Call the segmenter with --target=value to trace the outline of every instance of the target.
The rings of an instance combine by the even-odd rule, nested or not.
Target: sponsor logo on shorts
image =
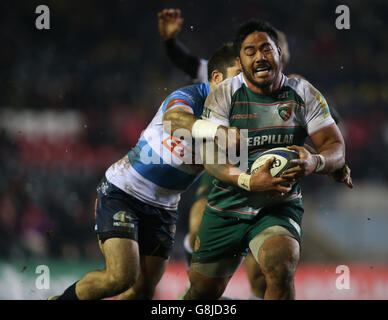
[[[107,182],[103,182],[97,189],[97,192],[101,192],[102,194],[107,195],[107,192],[106,192],[109,187],[109,186]]]
[[[129,213],[128,213],[124,211],[119,211],[113,215],[113,221],[114,219],[113,226],[126,227],[134,228],[134,224],[130,222],[132,219]]]

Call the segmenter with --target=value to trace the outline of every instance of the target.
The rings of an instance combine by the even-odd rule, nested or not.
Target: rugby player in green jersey
[[[344,144],[342,136],[330,115],[329,109],[322,95],[310,84],[304,80],[292,80],[282,75],[280,61],[281,51],[278,46],[276,32],[269,24],[260,22],[250,22],[240,28],[236,43],[239,50],[239,60],[244,74],[223,83],[212,92],[206,101],[204,115],[211,121],[224,126],[235,126],[241,129],[248,129],[249,165],[257,158],[261,151],[277,146],[288,146],[292,149],[299,151],[300,159],[295,161],[298,167],[287,172],[282,176],[290,180],[300,178],[314,172],[329,173],[344,167]],[[211,192],[198,235],[190,275],[191,286],[184,298],[188,299],[215,298],[220,297],[233,273],[241,262],[241,258],[249,247],[260,266],[266,280],[265,299],[294,299],[293,277],[299,258],[300,227],[303,210],[299,185],[295,184],[291,191],[284,195],[270,195],[264,191],[261,196],[250,194],[250,174],[240,173],[236,179],[224,181],[224,172],[229,169],[229,164],[219,164],[211,165],[205,163],[205,169],[217,179]],[[302,147],[306,136],[310,136],[319,154],[313,155]],[[243,120],[236,115],[253,113],[256,109],[259,116]],[[225,182],[236,186],[232,187],[225,186]],[[283,115],[285,106],[287,117]],[[263,176],[269,173],[261,171]]]
[[[162,39],[166,39],[166,46],[167,54],[174,64],[188,74],[194,79],[202,79],[201,70],[198,65],[204,64],[205,60],[197,58],[191,55],[189,51],[182,46],[175,38],[181,29],[182,20],[179,9],[165,9],[158,14],[159,22],[159,31]],[[197,233],[202,217],[202,215],[207,203],[207,198],[212,187],[213,178],[205,172],[201,178],[195,197],[195,201],[191,207],[189,219],[189,232],[186,236],[184,242],[184,247],[187,261],[190,266],[191,257]],[[260,267],[249,252],[245,259],[246,270],[251,288],[249,299],[263,298],[265,290],[265,279],[260,269]],[[350,175],[350,171],[349,167],[345,165],[344,167],[329,175],[336,181],[345,183],[348,187],[352,188],[353,186]],[[289,59],[289,54],[287,41],[284,33],[277,31],[279,45],[282,51],[281,59],[283,70]],[[311,152],[315,153],[317,152],[307,145],[304,146]],[[299,75],[289,75],[288,77],[295,77],[302,78]]]

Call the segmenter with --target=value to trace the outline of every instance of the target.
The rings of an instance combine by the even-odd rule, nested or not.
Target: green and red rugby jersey
[[[242,73],[222,82],[211,91],[206,100],[202,117],[221,125],[237,127],[248,131],[248,137],[246,141],[248,148],[248,169],[261,153],[271,148],[295,145],[303,146],[305,140],[308,136],[335,124],[326,101],[320,92],[307,81],[303,79],[288,78],[283,74],[281,89],[271,96],[257,93],[249,89]],[[289,201],[298,201],[302,198],[300,185],[296,183],[289,193],[282,197],[259,193],[248,192],[237,187],[228,186],[215,178],[208,200],[207,211],[224,216],[232,216],[244,219],[252,219],[259,213],[262,208],[272,206]]]

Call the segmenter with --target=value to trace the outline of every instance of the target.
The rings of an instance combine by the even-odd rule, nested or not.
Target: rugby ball
[[[251,174],[255,173],[261,166],[263,166],[266,161],[275,156],[275,160],[272,164],[270,168],[270,172],[273,177],[279,177],[282,172],[286,170],[295,166],[297,166],[289,161],[299,158],[299,153],[296,151],[281,147],[277,148],[274,148],[266,151],[261,154],[254,162],[251,167]]]

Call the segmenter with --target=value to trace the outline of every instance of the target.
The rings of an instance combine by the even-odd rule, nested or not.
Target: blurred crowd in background
[[[347,162],[351,168],[355,184],[365,182],[386,183],[388,176],[388,161],[385,149],[388,145],[388,60],[386,56],[388,48],[386,16],[388,12],[385,1],[342,1],[350,7],[351,26],[350,30],[337,30],[335,25],[337,1],[250,1],[246,0],[202,1],[159,1],[155,3],[134,0],[110,1],[29,1],[0,2],[0,37],[2,44],[0,54],[0,259],[13,259],[29,257],[51,257],[75,259],[100,257],[94,230],[94,210],[95,188],[108,166],[129,151],[168,93],[189,83],[189,79],[168,60],[157,29],[157,12],[167,7],[180,8],[185,19],[179,38],[194,55],[207,59],[222,42],[230,40],[239,23],[250,18],[266,19],[287,35],[291,57],[285,73],[297,73],[304,76],[323,93],[330,105],[334,105],[341,116],[341,123],[347,146]],[[47,4],[50,9],[51,30],[36,30],[35,25],[35,9],[38,4]],[[192,198],[189,193],[183,197],[177,239],[181,239],[187,230],[188,209]],[[329,181],[311,177],[304,182],[305,197],[310,197]],[[178,242],[175,256],[180,257]]]

